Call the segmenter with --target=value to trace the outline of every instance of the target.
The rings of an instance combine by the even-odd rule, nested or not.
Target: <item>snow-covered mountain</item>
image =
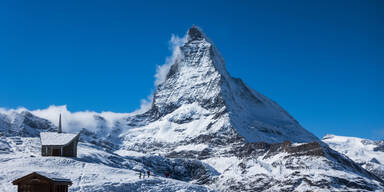
[[[202,119],[193,115],[205,115],[204,119],[208,120],[210,124],[200,125],[203,129],[198,131],[194,128],[198,135],[210,134],[214,133],[220,138],[225,137],[230,139],[233,135],[237,135],[243,138],[248,142],[281,142],[285,141],[302,142],[309,142],[318,140],[315,136],[307,131],[298,124],[298,122],[274,102],[245,85],[242,80],[231,77],[226,70],[225,66],[225,62],[218,50],[202,31],[196,27],[192,27],[188,32],[186,42],[180,47],[178,53],[175,57],[175,61],[171,67],[164,82],[159,85],[154,96],[152,107],[150,111],[152,116],[156,120],[168,118],[170,123],[183,124]],[[194,136],[188,133],[189,138]]]
[[[322,141],[326,143],[333,149],[347,156],[354,161],[359,164],[366,169],[380,177],[384,180],[384,140],[376,141],[354,137],[339,136],[333,135],[327,135],[322,138]]]
[[[221,149],[228,147],[230,143],[255,142],[282,142],[286,141],[299,142],[307,142],[320,141],[315,136],[300,126],[298,122],[276,103],[253,90],[243,83],[241,79],[236,79],[230,76],[225,68],[225,63],[219,52],[210,39],[197,27],[191,27],[188,32],[184,44],[175,49],[174,62],[171,66],[164,81],[159,84],[153,98],[152,106],[147,112],[127,119],[128,123],[136,128],[126,130],[123,134],[123,148],[136,150],[137,146],[151,143],[151,147],[147,149],[144,146],[145,151],[151,150],[157,153],[173,153],[176,148],[196,143],[204,144],[210,149]],[[220,148],[212,148],[211,145],[222,147]]]
[[[224,60],[210,39],[197,27],[190,27],[181,46],[176,47],[170,67],[165,78],[157,84],[151,107],[141,113],[127,114],[111,119],[105,114],[94,113],[86,119],[91,122],[92,129],[85,127],[81,132],[78,158],[41,157],[39,151],[39,140],[36,136],[39,132],[56,130],[56,126],[51,122],[42,118],[40,113],[24,111],[0,112],[0,128],[2,135],[0,142],[0,163],[6,165],[7,169],[1,169],[0,191],[14,189],[9,182],[13,179],[33,171],[52,171],[60,173],[74,181],[71,191],[303,191],[384,191],[384,181],[344,155],[339,154],[302,127],[298,122],[276,103],[250,88],[242,80],[231,77],[226,70]],[[144,180],[138,178],[137,170],[151,170],[155,176]],[[164,172],[171,172],[171,178],[163,178]],[[76,125],[69,122],[67,126]]]
[[[35,116],[31,113],[27,111],[22,111],[18,112],[16,111],[12,111],[8,113],[0,113],[0,134],[8,136],[32,136],[36,137],[40,135],[38,134],[43,131],[53,131],[57,129],[50,121]]]

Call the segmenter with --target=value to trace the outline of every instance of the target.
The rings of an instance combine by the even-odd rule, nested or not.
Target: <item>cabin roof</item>
[[[69,143],[78,136],[78,134],[66,133],[48,132],[42,132],[40,133],[41,143],[43,145],[66,145]]]
[[[67,179],[57,175],[49,173],[37,171],[38,172],[34,172],[40,175],[45,177],[54,181],[61,182],[71,182],[71,180],[69,179]]]
[[[67,179],[57,175],[49,173],[37,171],[38,172],[33,172],[29,174],[17,179],[12,182],[15,185],[19,185],[17,184],[23,183],[34,178],[34,176],[36,176],[44,178],[49,181],[59,183],[71,185],[72,183],[73,182],[69,179]]]

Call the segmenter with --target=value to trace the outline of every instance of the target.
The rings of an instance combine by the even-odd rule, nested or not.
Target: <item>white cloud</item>
[[[151,108],[153,99],[153,93],[152,93],[145,99],[141,99],[141,101],[140,108],[131,113],[132,115],[139,114],[143,113],[147,111]]]
[[[20,107],[16,109],[10,109],[0,108],[0,113],[1,113],[5,114],[10,115],[15,112],[19,113],[23,111],[27,111],[27,109],[23,107]]]
[[[52,105],[45,109],[29,110],[23,107],[16,109],[8,109],[0,108],[0,113],[4,113],[12,119],[13,119],[16,114],[24,111],[29,111],[34,115],[38,117],[46,119],[50,121],[55,125],[58,126],[59,120],[59,116],[61,113],[62,121],[63,131],[68,132],[75,132],[80,131],[83,127],[91,131],[95,131],[100,124],[95,118],[95,116],[101,116],[106,120],[105,125],[106,129],[111,129],[114,123],[119,120],[125,117],[133,115],[129,113],[116,113],[107,111],[99,113],[92,111],[86,111],[72,112],[68,110],[66,105],[58,106]]]
[[[7,115],[8,119],[9,117],[12,122],[15,118],[17,116],[15,115],[24,111],[28,111],[27,109],[23,107],[20,107],[16,109],[10,109],[0,108],[0,115],[1,113]]]
[[[172,55],[169,57],[167,57],[165,63],[162,65],[157,66],[155,77],[155,86],[157,86],[164,82],[164,80],[165,80],[170,68],[177,60],[182,58],[182,55],[180,50],[180,46],[181,46],[186,42],[187,36],[181,37],[175,36],[177,35],[172,34],[171,38],[169,42],[169,49],[172,50]]]

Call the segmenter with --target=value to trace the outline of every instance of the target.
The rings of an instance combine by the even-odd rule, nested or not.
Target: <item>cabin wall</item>
[[[18,185],[18,192],[68,192],[68,185],[58,184],[22,184]]]
[[[71,143],[63,148],[63,156],[68,157],[75,157],[74,152],[75,148],[74,150],[74,142]]]
[[[47,184],[22,184],[24,185],[19,185],[18,188],[18,192],[51,192],[53,188],[51,185]]]
[[[43,146],[42,144],[41,149],[41,155],[43,156],[47,156],[48,154],[46,152],[46,146]]]
[[[53,192],[68,192],[68,186],[66,185],[55,185],[54,189],[56,190]]]
[[[49,146],[45,146],[43,145],[41,149],[42,151],[41,152],[42,156],[52,156],[53,147]]]
[[[70,157],[77,157],[77,151],[78,137],[75,139],[69,144],[63,148],[63,156]]]
[[[42,149],[42,156],[61,156],[61,147],[57,146],[42,146],[41,151]]]

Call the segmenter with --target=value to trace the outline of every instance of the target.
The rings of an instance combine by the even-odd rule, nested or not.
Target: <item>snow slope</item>
[[[65,178],[71,179],[73,184],[69,189],[72,191],[86,191],[99,192],[112,191],[116,192],[131,191],[197,191],[205,192],[214,191],[206,187],[178,180],[164,178],[162,174],[156,172],[155,167],[146,166],[142,163],[145,160],[139,160],[131,158],[124,158],[116,154],[107,152],[96,147],[88,143],[80,143],[78,149],[79,153],[77,158],[49,157],[41,157],[39,138],[33,137],[0,137],[0,144],[7,145],[6,150],[0,148],[0,191],[9,192],[16,191],[16,186],[13,186],[11,182],[15,179],[36,171],[41,171],[53,174],[57,174]],[[138,171],[151,170],[154,176],[144,179],[139,179]],[[154,159],[153,162],[157,162],[155,157],[146,157]]]
[[[384,179],[384,141],[374,141],[355,137],[351,137],[331,135],[327,135],[322,138],[322,141],[326,143],[333,149],[347,156],[359,164],[366,169],[372,172],[383,179]]]

